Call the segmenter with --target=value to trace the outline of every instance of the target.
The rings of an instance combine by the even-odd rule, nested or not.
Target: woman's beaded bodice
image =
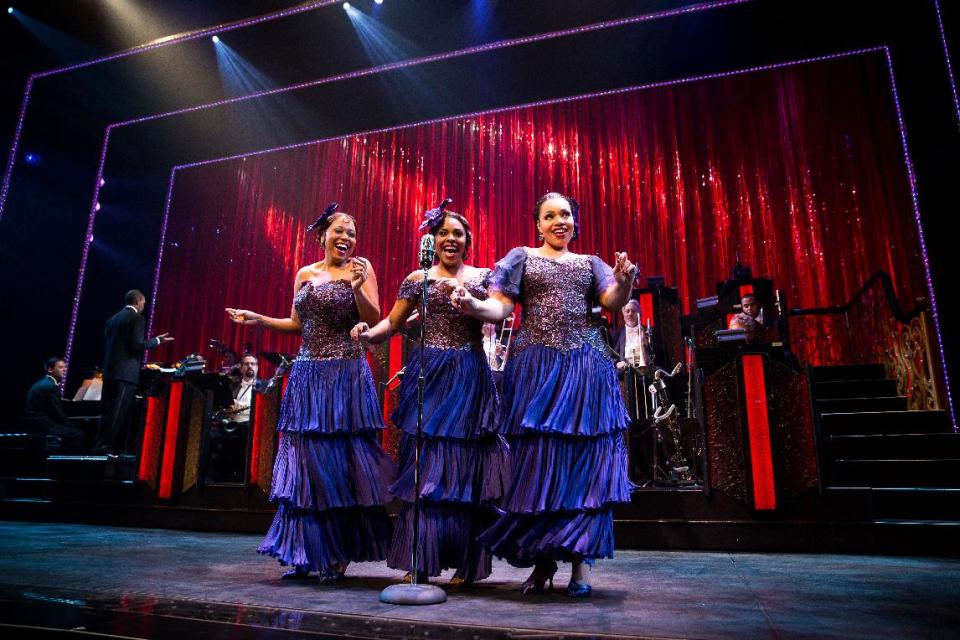
[[[452,284],[447,280],[435,280],[428,284],[426,327],[426,346],[431,348],[452,349],[482,348],[482,321],[464,315],[455,308],[450,299]],[[490,274],[490,269],[481,269],[478,273],[463,281],[463,285],[476,299],[487,299],[486,285]],[[422,284],[421,280],[405,279],[398,293],[398,298],[411,300],[419,306],[419,301]]]
[[[311,281],[305,282],[294,298],[294,306],[302,324],[302,345],[297,359],[304,360],[347,359],[360,358],[363,354],[362,346],[350,338],[349,332],[359,320],[359,313],[351,284],[345,280],[339,279],[317,284]]]
[[[569,255],[559,260],[539,256],[525,251],[525,257],[512,253],[514,265],[506,268],[514,271],[513,280],[523,271],[516,291],[510,291],[507,274],[495,278],[494,288],[499,288],[522,304],[522,322],[514,346],[514,354],[532,345],[540,345],[563,351],[579,348],[586,343],[605,354],[605,346],[598,322],[591,313],[592,306],[597,303],[598,293],[612,282],[612,272],[598,257],[587,255]]]

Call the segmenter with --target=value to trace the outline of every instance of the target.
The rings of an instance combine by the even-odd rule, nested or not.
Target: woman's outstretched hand
[[[260,315],[254,312],[240,309],[226,308],[225,310],[230,319],[236,323],[246,325],[253,325],[259,323]]]

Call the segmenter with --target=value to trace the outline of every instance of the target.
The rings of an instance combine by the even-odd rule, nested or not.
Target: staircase
[[[122,502],[129,501],[134,491],[136,469],[134,456],[122,456],[118,459],[111,459],[106,456],[60,455],[48,455],[29,469],[5,469],[0,472],[0,503],[51,503]]]
[[[811,387],[818,431],[821,478],[825,493],[839,504],[853,506],[854,515],[882,525],[960,526],[960,434],[955,434],[946,411],[907,411],[907,397],[897,395],[895,380],[888,379],[882,364],[811,367]]]

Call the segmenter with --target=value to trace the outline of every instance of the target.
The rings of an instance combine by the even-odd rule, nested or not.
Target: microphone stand
[[[423,443],[423,414],[425,379],[424,362],[426,343],[426,324],[429,268],[432,264],[435,253],[433,235],[426,235],[421,239],[420,264],[423,274],[419,304],[421,328],[417,398],[417,432],[414,459],[413,543],[411,563],[412,567],[410,584],[395,584],[384,589],[380,595],[380,601],[391,604],[416,605],[437,604],[447,601],[447,593],[435,585],[419,584],[420,516],[421,498],[420,459]]]

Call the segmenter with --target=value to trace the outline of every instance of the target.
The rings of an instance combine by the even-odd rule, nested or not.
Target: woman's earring
[[[537,239],[538,237],[538,242],[544,242],[544,237],[542,233],[538,233]]]

